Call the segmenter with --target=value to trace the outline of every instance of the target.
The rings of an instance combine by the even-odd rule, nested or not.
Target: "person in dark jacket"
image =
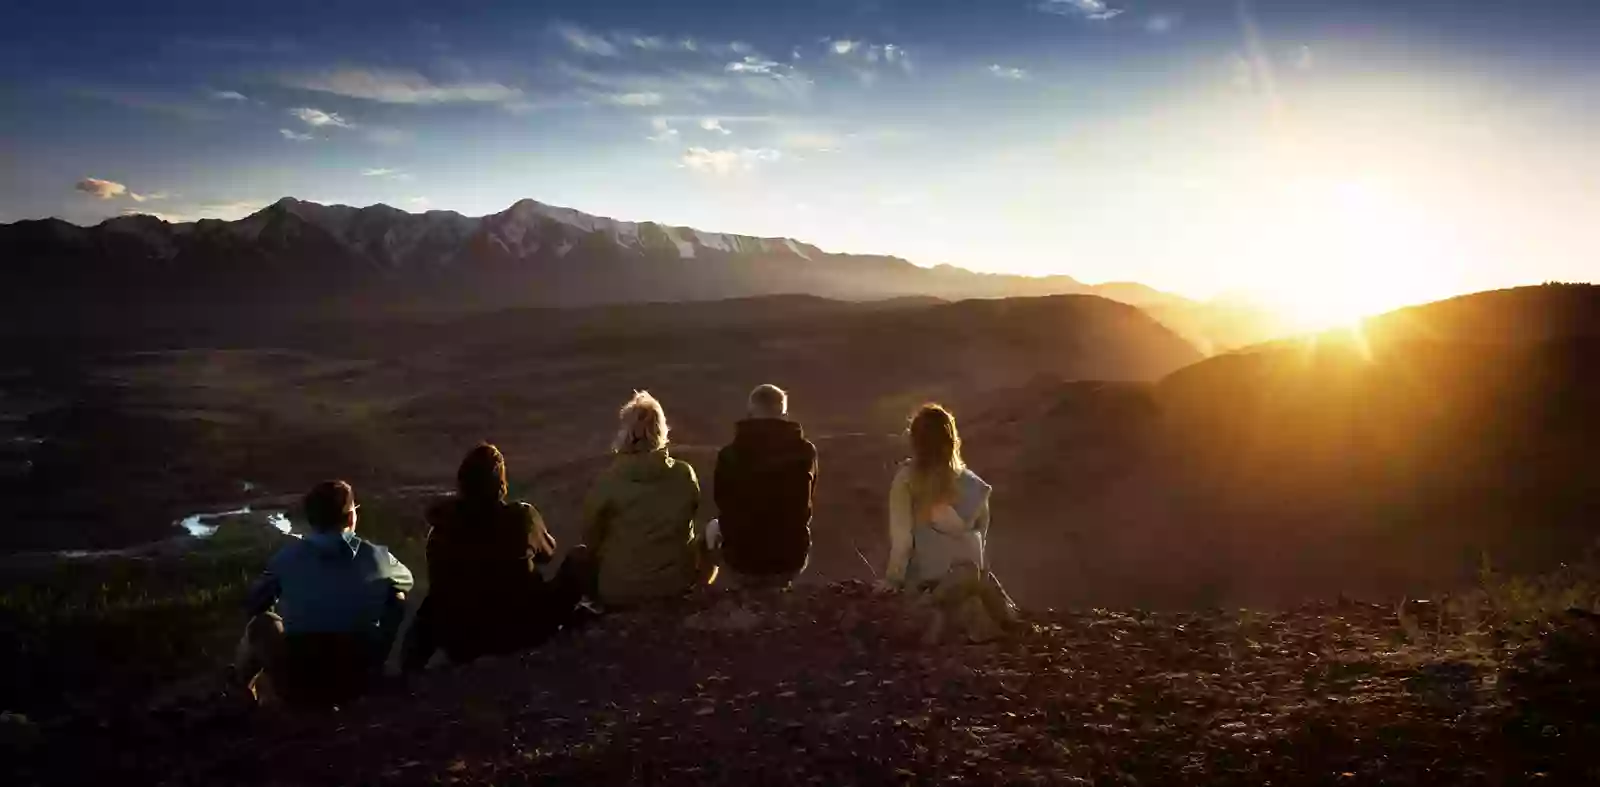
[[[556,543],[536,508],[525,502],[508,502],[505,461],[497,447],[486,443],[473,448],[458,469],[457,494],[430,506],[425,514],[430,527],[427,542],[429,590],[408,637],[403,663],[407,670],[423,667],[436,649],[442,649],[453,662],[469,661],[483,655],[513,652],[539,644],[564,625],[581,597],[576,581],[565,572],[548,583],[538,569],[555,555]]]
[[[749,395],[748,418],[737,423],[735,440],[719,452],[714,477],[714,497],[719,510],[717,522],[722,559],[734,585],[767,584],[787,586],[806,568],[811,543],[809,527],[818,468],[816,447],[805,438],[800,424],[787,419],[787,393],[769,383],[758,387]]]
[[[245,607],[250,620],[234,661],[234,675],[253,699],[263,699],[258,682],[263,675],[276,698],[291,705],[310,706],[336,704],[360,696],[378,674],[391,649],[404,613],[405,594],[414,586],[411,572],[385,548],[356,537],[357,507],[351,486],[342,480],[318,483],[305,497],[304,508],[311,532],[275,553],[261,577],[250,588]]]

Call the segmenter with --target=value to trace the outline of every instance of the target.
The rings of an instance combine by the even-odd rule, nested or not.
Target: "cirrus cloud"
[[[1065,16],[1075,16],[1095,21],[1109,20],[1124,13],[1123,9],[1112,8],[1103,0],[1042,0],[1035,8],[1042,12]]]
[[[493,81],[467,81],[438,84],[416,71],[366,68],[342,68],[320,73],[285,77],[279,82],[288,87],[383,103],[420,105],[447,103],[506,103],[521,99],[523,94],[520,89]]]
[[[75,189],[102,200],[109,200],[127,193],[127,189],[124,184],[97,178],[86,178],[75,183]]]
[[[987,67],[987,71],[994,76],[1005,79],[1016,80],[1023,80],[1028,78],[1028,71],[1015,67],[1008,67],[997,64],[992,64]]]
[[[159,200],[167,198],[167,194],[163,192],[141,194],[133,192],[122,183],[98,178],[87,177],[74,184],[75,190],[88,194],[97,199],[108,200],[124,197],[140,203],[150,200]]]
[[[353,128],[354,125],[337,114],[310,107],[299,107],[288,110],[289,113],[314,128],[329,126],[343,128]]]
[[[699,172],[721,176],[750,172],[761,164],[778,161],[781,157],[780,151],[769,148],[734,148],[713,150],[702,147],[690,147],[680,158],[680,166]]]

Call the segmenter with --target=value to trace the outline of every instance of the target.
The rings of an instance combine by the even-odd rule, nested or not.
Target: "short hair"
[[[758,418],[778,418],[786,415],[788,395],[785,391],[772,384],[763,384],[752,390],[748,399],[748,410],[751,415]]]
[[[323,532],[343,530],[345,525],[345,515],[355,508],[353,489],[348,483],[342,480],[330,480],[318,483],[304,496],[303,505],[308,523],[313,531]]]
[[[503,500],[507,493],[506,470],[504,457],[497,447],[485,441],[472,449],[462,461],[457,474],[458,493],[463,499],[495,501]]]
[[[631,399],[618,412],[619,427],[612,444],[613,451],[620,453],[645,453],[661,449],[667,445],[669,429],[664,411],[660,403],[646,391],[636,391]]]

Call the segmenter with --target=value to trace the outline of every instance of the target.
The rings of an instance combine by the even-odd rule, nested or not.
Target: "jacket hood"
[[[760,418],[742,420],[737,423],[734,443],[742,448],[748,447],[760,450],[801,446],[805,441],[803,430],[799,423],[783,419]]]
[[[353,531],[343,531],[335,533],[321,532],[311,532],[302,539],[308,548],[320,557],[354,559],[358,553],[362,542]]]
[[[676,463],[670,456],[666,447],[651,452],[619,454],[615,462],[615,467],[620,478],[631,481],[647,482],[661,478],[667,475]]]

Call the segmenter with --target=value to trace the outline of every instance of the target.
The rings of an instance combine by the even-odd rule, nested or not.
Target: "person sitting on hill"
[[[513,652],[539,644],[568,622],[581,596],[580,583],[566,565],[553,582],[546,582],[538,567],[552,559],[558,547],[538,510],[527,502],[507,502],[506,459],[495,446],[484,442],[469,452],[457,471],[457,494],[432,505],[426,510],[429,589],[409,632],[403,660],[406,671],[424,667],[436,649],[442,649],[453,662],[466,662],[482,655]]]
[[[900,467],[892,482],[889,505],[890,554],[881,588],[889,592],[907,588],[932,594],[936,613],[927,637],[937,640],[949,619],[960,617],[970,639],[992,639],[998,627],[1015,622],[1015,608],[990,570],[987,551],[991,487],[964,465],[954,415],[937,403],[921,406],[909,425],[912,458]]]
[[[249,591],[246,608],[250,618],[234,664],[235,678],[258,700],[258,680],[263,674],[276,696],[292,705],[333,705],[363,694],[386,660],[403,617],[405,595],[413,586],[412,572],[385,548],[356,536],[357,506],[351,486],[342,480],[318,483],[304,498],[304,510],[311,532],[281,549]]]
[[[806,568],[811,544],[810,524],[817,473],[817,450],[804,436],[801,425],[787,419],[787,393],[770,383],[755,388],[749,396],[747,419],[737,422],[735,439],[718,453],[713,489],[718,511],[717,527],[724,566],[730,571],[732,584],[743,586],[788,585]]]
[[[668,426],[662,405],[646,392],[638,392],[619,410],[619,428],[612,445],[615,456],[588,494],[583,506],[584,544],[567,559],[587,561],[595,578],[593,589],[605,607],[621,607],[680,596],[703,579],[694,522],[701,495],[696,475],[691,465],[670,456],[667,448]]]

